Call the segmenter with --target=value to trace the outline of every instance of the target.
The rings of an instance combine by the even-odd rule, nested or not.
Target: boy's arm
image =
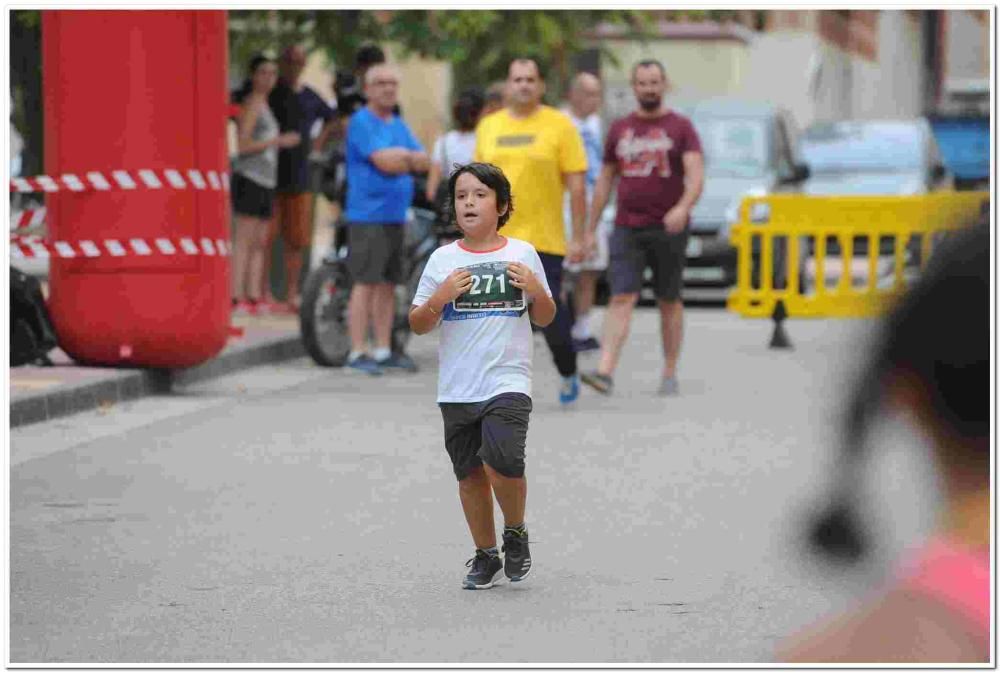
[[[543,293],[541,295],[535,296],[530,305],[529,312],[529,317],[532,322],[540,327],[546,327],[553,321],[556,314],[556,306],[552,297]]]
[[[472,276],[468,270],[460,268],[454,270],[446,279],[431,292],[430,285],[432,281],[428,278],[422,278],[416,294],[409,315],[409,324],[414,334],[421,335],[432,331],[439,321],[446,305],[471,288],[472,284]]]
[[[445,305],[435,302],[433,298],[418,306],[416,305],[412,306],[409,315],[409,322],[412,332],[417,335],[422,335],[428,333],[433,330],[440,320]]]

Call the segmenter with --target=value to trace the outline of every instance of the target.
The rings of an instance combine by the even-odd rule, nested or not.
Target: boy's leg
[[[491,483],[482,465],[473,469],[465,478],[459,481],[459,494],[464,513],[473,541],[478,549],[488,549],[496,546],[495,525],[493,515],[493,503],[491,493]]]
[[[485,473],[504,517],[504,526],[518,526],[524,523],[527,487],[525,477],[514,478],[506,477],[489,466],[484,465]]]
[[[528,575],[531,565],[528,533],[524,525],[526,494],[527,489],[524,475],[526,438],[532,403],[529,396],[519,393],[507,393],[496,396],[485,403],[482,412],[482,446],[479,453],[485,465],[485,469],[504,515],[505,523],[503,537],[504,573],[512,581],[520,581]]]
[[[478,549],[488,549],[496,546],[496,542],[491,485],[478,454],[480,450],[482,430],[478,415],[479,404],[440,403],[444,427],[445,447],[449,455],[458,484],[460,500],[473,541]]]
[[[529,418],[532,407],[531,399],[526,395],[519,393],[504,393],[489,400],[484,404],[481,419],[481,445],[479,455],[485,465],[485,471],[504,517],[505,526],[523,525],[524,519],[527,488],[525,476],[525,449]]]

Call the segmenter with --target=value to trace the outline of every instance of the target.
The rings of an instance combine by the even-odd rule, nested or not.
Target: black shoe
[[[467,562],[465,566],[472,568],[463,582],[463,589],[488,589],[495,585],[494,577],[504,566],[497,554],[489,554],[478,548],[474,557]]]
[[[503,533],[504,573],[511,582],[517,582],[526,578],[531,568],[531,560],[528,535],[526,528],[521,534],[512,529],[505,529]]]
[[[573,339],[572,346],[573,344],[573,350],[578,353],[600,349],[600,343],[593,337],[589,337],[585,339]]]

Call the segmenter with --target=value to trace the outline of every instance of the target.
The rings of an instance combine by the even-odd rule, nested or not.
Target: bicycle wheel
[[[350,350],[350,338],[348,328],[348,302],[351,290],[351,281],[346,269],[339,263],[325,263],[309,274],[304,285],[300,310],[300,327],[302,342],[308,354],[319,365],[329,367],[343,367]]]

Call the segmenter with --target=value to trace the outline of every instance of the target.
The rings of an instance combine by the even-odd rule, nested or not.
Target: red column
[[[42,11],[45,173],[52,176],[73,173],[175,169],[228,172],[225,130],[227,107],[227,18],[223,11],[65,11]],[[195,365],[216,355],[226,344],[229,318],[229,257],[221,255],[179,253],[50,259],[50,308],[62,349],[82,363],[176,368]],[[172,188],[52,193],[47,197],[50,239],[57,241],[191,238],[229,241],[229,191],[195,188],[189,180],[185,189]]]

